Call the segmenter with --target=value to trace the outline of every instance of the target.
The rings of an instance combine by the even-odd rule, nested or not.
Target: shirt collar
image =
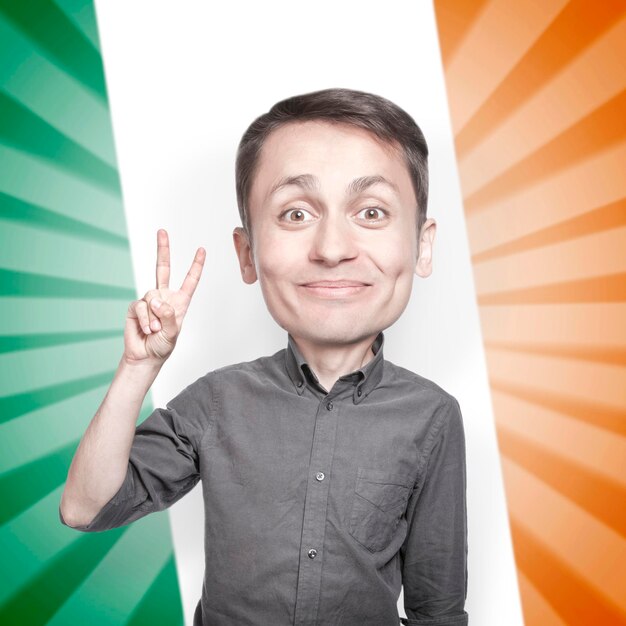
[[[382,378],[384,361],[383,351],[385,336],[381,330],[372,344],[373,358],[362,367],[348,374],[341,376],[338,380],[353,380],[355,387],[353,393],[353,400],[356,405],[361,401],[378,385]],[[317,377],[298,348],[292,335],[288,332],[288,343],[285,355],[287,371],[299,395],[304,392],[307,382],[313,385],[318,385],[319,390],[323,389]]]

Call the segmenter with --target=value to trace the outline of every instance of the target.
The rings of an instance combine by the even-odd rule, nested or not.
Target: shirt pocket
[[[348,526],[349,533],[361,544],[371,551],[376,552],[382,550],[390,544],[401,518],[405,514],[409,496],[412,490],[414,478],[410,476],[386,470],[358,467],[357,477]]]

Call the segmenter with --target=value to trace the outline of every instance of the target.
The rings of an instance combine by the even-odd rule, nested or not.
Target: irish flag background
[[[167,510],[103,533],[80,533],[59,523],[58,506],[73,453],[107,390],[123,349],[123,330],[127,305],[155,286],[156,230],[168,229],[172,251],[172,283],[181,282],[198,246],[207,249],[206,267],[175,351],[144,401],[139,422],[207,370],[272,353],[286,345],[286,335],[266,312],[259,286],[243,284],[230,235],[237,224],[233,157],[247,124],[282,97],[329,87],[346,87],[379,93],[403,107],[417,120],[429,143],[431,180],[428,214],[438,222],[433,275],[425,281],[416,277],[411,301],[400,320],[386,331],[385,357],[437,382],[460,400],[466,433],[468,516],[468,611],[472,626],[611,626],[626,623],[626,2],[611,0],[417,0],[236,3],[94,0],[0,0],[0,625],[189,625],[201,592],[204,563],[201,486]]]

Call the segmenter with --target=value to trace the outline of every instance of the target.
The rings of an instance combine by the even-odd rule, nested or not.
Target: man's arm
[[[175,291],[169,289],[170,269],[169,237],[165,229],[158,229],[157,237],[156,288],[147,292],[143,298],[130,303],[126,317],[124,336],[124,352],[109,390],[83,436],[72,461],[59,508],[59,516],[62,523],[83,530],[99,529],[105,522],[118,524],[122,521],[121,510],[114,515],[113,508],[137,493],[136,479],[142,477],[130,458],[136,431],[136,422],[144,399],[162,366],[174,349],[185,316],[201,275],[206,254],[203,248],[198,249],[191,266],[179,290]],[[164,421],[160,429],[164,436],[148,452],[154,454],[159,448],[166,449],[167,427]],[[154,496],[153,504],[158,507],[162,501],[154,488],[146,497]],[[186,447],[188,442],[185,437],[182,447]],[[97,516],[98,524],[90,525]],[[145,478],[150,471],[145,467]],[[173,416],[168,415],[170,424]],[[186,467],[181,471],[191,471]]]
[[[407,617],[401,620],[403,624],[413,626],[467,626],[468,616],[464,609],[467,590],[467,531],[465,441],[461,411],[457,400],[451,396],[445,405],[441,407],[433,425],[432,445],[420,475],[419,483],[410,499],[407,511],[408,533],[401,550],[405,609]]]
[[[69,524],[59,506],[59,518],[62,523],[84,532],[97,532],[126,525],[150,513],[166,509],[188,493],[200,480],[200,452],[203,438],[213,423],[216,411],[216,397],[212,390],[213,374],[207,374],[197,379],[166,404],[166,408],[156,408],[134,431],[128,461],[123,468],[121,485],[111,498],[104,504],[93,518],[85,523]]]
[[[101,405],[84,433],[70,466],[59,509],[62,520],[69,526],[87,526],[106,503],[117,494],[126,477],[130,452],[138,416],[145,397],[163,364],[150,363],[131,365],[122,357],[111,385]]]

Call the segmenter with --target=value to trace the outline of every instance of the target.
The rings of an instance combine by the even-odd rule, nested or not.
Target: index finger
[[[201,276],[206,256],[206,252],[204,248],[200,247],[197,251],[191,266],[187,274],[181,287],[181,291],[185,292],[191,299],[196,289]]]
[[[157,233],[157,252],[156,279],[157,289],[165,288],[169,288],[170,268],[170,257],[169,240],[167,231],[163,229],[159,229]]]

